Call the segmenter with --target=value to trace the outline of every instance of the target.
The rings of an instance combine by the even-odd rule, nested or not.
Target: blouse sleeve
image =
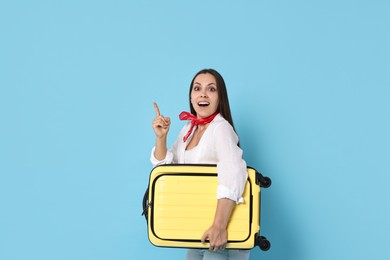
[[[226,123],[220,123],[215,129],[214,137],[216,143],[215,147],[217,156],[218,185],[217,192],[217,199],[227,198],[233,200],[238,204],[243,202],[242,196],[248,176],[246,162],[242,159],[243,152],[238,145],[238,137],[230,124]]]
[[[155,149],[155,145],[152,149],[150,157],[150,160],[154,167],[158,166],[159,165],[167,164],[178,163],[177,156],[179,145],[179,141],[182,140],[184,131],[185,131],[186,127],[186,125],[180,132],[175,142],[170,149],[167,150],[167,152],[166,157],[162,160],[157,160],[154,155]]]
[[[172,163],[173,159],[173,154],[171,150],[167,150],[167,152],[165,158],[163,160],[159,160],[155,158],[154,154],[155,150],[155,145],[152,149],[151,153],[150,160],[154,168],[155,167],[159,165],[168,164]]]

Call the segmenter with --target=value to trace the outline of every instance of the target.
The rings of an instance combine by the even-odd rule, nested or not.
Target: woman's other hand
[[[213,250],[216,251],[225,249],[227,243],[228,237],[227,229],[229,220],[234,207],[235,207],[235,202],[227,198],[223,198],[218,200],[213,224],[203,235],[200,242],[205,243],[207,239],[210,244],[209,250]]]
[[[216,251],[225,249],[227,241],[227,232],[226,228],[215,225],[212,225],[203,235],[201,239],[201,243],[206,243],[206,240],[208,240],[210,244],[209,250]]]

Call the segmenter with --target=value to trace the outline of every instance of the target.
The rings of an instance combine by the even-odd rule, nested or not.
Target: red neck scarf
[[[191,126],[189,130],[185,136],[183,137],[183,141],[186,142],[186,141],[191,134],[193,130],[195,125],[202,125],[210,123],[215,117],[218,113],[219,112],[217,112],[206,118],[203,118],[199,119],[194,115],[188,112],[181,112],[179,116],[180,120],[191,120]]]

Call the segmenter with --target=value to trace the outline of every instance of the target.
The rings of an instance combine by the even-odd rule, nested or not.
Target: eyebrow
[[[193,85],[197,85],[195,84],[199,85],[203,85],[202,84],[198,82],[194,82]],[[215,83],[210,83],[206,86],[214,85],[217,86],[217,84]]]

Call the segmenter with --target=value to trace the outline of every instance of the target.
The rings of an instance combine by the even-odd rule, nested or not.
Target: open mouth
[[[206,101],[202,102],[198,102],[198,106],[203,107],[207,107],[209,104],[209,102],[204,102]]]

